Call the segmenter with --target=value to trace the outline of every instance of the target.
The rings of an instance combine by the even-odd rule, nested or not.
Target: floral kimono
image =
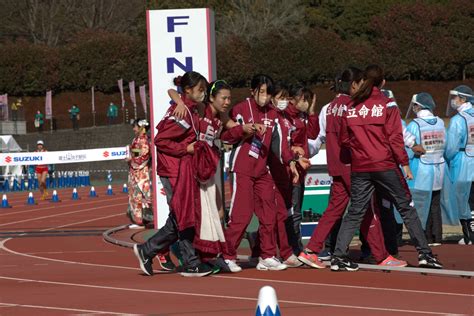
[[[130,147],[131,160],[129,162],[129,176],[128,180],[129,184],[129,205],[127,213],[133,223],[140,225],[144,225],[149,222],[153,222],[153,217],[151,196],[149,164],[151,160],[149,137],[146,134],[135,137]]]

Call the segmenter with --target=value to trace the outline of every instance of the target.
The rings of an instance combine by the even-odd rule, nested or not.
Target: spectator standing
[[[118,107],[112,102],[111,102],[107,110],[107,124],[110,125],[115,124],[115,120],[118,116]]]
[[[35,115],[34,124],[35,127],[38,133],[42,133],[43,132],[44,120],[44,115],[40,112],[42,111],[38,110]]]
[[[18,119],[18,111],[22,106],[22,100],[20,97],[16,102],[12,103],[11,107],[12,115],[12,121],[17,121]]]
[[[80,111],[79,107],[75,104],[74,103],[70,110],[69,108],[70,117],[73,126],[73,130],[77,130],[79,129]]]

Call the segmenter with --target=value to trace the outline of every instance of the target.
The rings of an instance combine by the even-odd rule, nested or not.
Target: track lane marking
[[[65,311],[78,312],[82,312],[98,314],[117,315],[124,315],[124,313],[120,313],[108,311],[103,311],[91,310],[81,309],[67,308],[50,306],[36,305],[22,304],[10,303],[0,302],[0,306],[3,307],[15,307],[30,308],[41,309],[58,310]],[[127,315],[140,315],[138,314],[128,314],[127,312]]]
[[[105,286],[101,285],[85,284],[52,281],[16,278],[0,276],[0,279],[45,284],[76,287],[100,289],[131,292],[146,293],[152,293],[168,295],[175,295],[210,298],[235,300],[248,301],[258,301],[258,299],[251,297],[232,296],[200,293],[170,291],[147,289]],[[460,314],[441,312],[424,311],[401,309],[376,307],[333,304],[286,300],[279,300],[279,303],[324,307],[340,308],[377,311],[404,313],[411,313],[433,315],[464,315]]]

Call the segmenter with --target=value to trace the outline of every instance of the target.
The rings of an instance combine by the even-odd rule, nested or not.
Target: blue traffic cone
[[[1,208],[9,208],[11,207],[8,202],[7,196],[5,193],[2,198]]]
[[[124,193],[128,194],[129,190],[128,192],[128,187],[126,183],[123,184],[122,193]]]
[[[72,200],[78,200],[79,198],[78,193],[76,188],[74,188],[73,191],[72,196]]]
[[[57,203],[55,202],[60,202],[57,191],[55,190],[54,189],[51,201],[52,202]]]
[[[265,286],[260,289],[258,298],[258,302],[256,312],[256,316],[281,316],[281,313],[278,304],[276,293],[273,287],[269,286]]]
[[[31,192],[29,192],[27,200],[27,204],[30,205],[34,205],[36,204],[34,198],[33,193]]]
[[[13,184],[12,191],[19,191],[19,186],[18,181],[15,177],[13,180]]]
[[[92,186],[90,190],[89,197],[93,197],[91,198],[97,197],[97,196],[94,186]]]
[[[106,195],[113,195],[112,185],[111,187],[110,183],[107,188]]]

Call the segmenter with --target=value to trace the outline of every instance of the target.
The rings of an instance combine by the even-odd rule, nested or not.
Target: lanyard
[[[249,98],[247,98],[248,105],[251,116],[251,118],[253,122],[253,124],[255,124],[255,120],[253,114],[252,107],[251,109],[251,104],[249,100]],[[264,124],[265,128],[267,128],[266,123],[268,118],[267,117],[267,111],[265,111],[265,119]],[[265,138],[266,133],[264,133],[262,140],[263,143]]]

